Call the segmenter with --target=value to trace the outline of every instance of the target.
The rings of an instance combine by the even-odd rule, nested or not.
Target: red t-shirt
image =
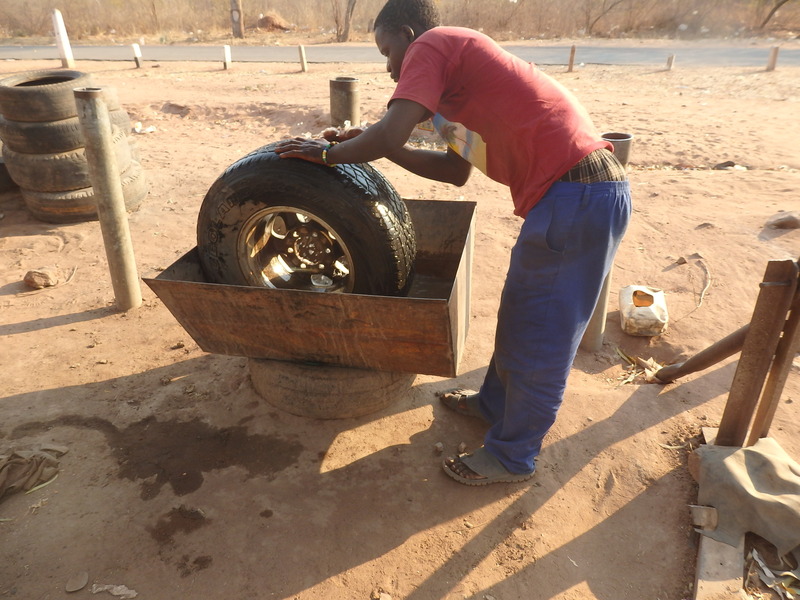
[[[516,215],[524,217],[551,185],[586,155],[598,148],[612,148],[611,144],[602,140],[585,109],[567,89],[537,68],[504,50],[486,35],[466,28],[436,27],[424,33],[408,47],[396,89],[390,101],[399,98],[415,101],[434,113],[479,135],[485,143],[485,172],[489,177],[510,187]]]

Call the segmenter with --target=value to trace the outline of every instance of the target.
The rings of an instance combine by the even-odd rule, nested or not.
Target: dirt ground
[[[483,429],[441,408],[434,394],[457,385],[478,387],[490,358],[496,310],[511,247],[519,227],[507,190],[477,173],[462,189],[420,179],[383,160],[375,164],[406,198],[478,201],[476,249],[473,268],[471,326],[457,381],[423,375],[392,406],[363,418],[321,421],[290,415],[267,404],[251,387],[244,358],[203,353],[145,284],[143,306],[122,314],[115,303],[98,222],[52,225],[32,218],[18,193],[0,194],[0,323],[2,370],[0,453],[53,442],[67,446],[56,481],[29,494],[12,494],[0,503],[0,598],[65,599],[65,584],[74,573],[88,571],[90,585],[69,597],[91,598],[91,584],[123,584],[145,599],[262,599],[679,600],[692,597],[698,538],[690,523],[688,505],[696,501],[696,485],[687,470],[687,456],[698,443],[701,428],[718,426],[738,357],[665,386],[644,383],[616,351],[669,364],[691,356],[749,321],[768,260],[800,257],[800,231],[771,229],[764,224],[781,211],[800,210],[800,68],[680,68],[598,66],[546,68],[585,102],[599,129],[634,133],[630,170],[634,196],[634,217],[616,260],[603,349],[578,354],[558,421],[546,440],[533,481],[467,489],[443,475],[437,442],[452,454],[460,443],[480,445]],[[329,79],[342,75],[359,77],[364,120],[377,120],[394,86],[381,65],[312,65],[306,74],[293,64],[153,64],[86,62],[76,68],[93,73],[97,84],[117,87],[122,105],[147,133],[134,134],[150,186],[149,196],[129,220],[140,275],[152,278],[195,245],[196,216],[204,194],[225,167],[251,150],[285,136],[319,132],[329,124]],[[631,283],[664,288],[671,320],[667,333],[650,339],[622,333],[616,292]],[[800,459],[798,365],[795,361],[770,433],[793,458]],[[32,292],[21,283],[26,271],[50,265],[59,269],[62,284]],[[0,63],[0,75],[60,66],[50,61]],[[742,168],[713,170],[727,160]]]

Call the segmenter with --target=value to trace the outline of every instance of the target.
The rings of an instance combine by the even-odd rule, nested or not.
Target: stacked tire
[[[15,182],[11,179],[2,157],[2,141],[0,141],[0,194],[18,190],[18,187]]]
[[[17,185],[28,209],[38,219],[49,222],[60,223],[92,220],[97,218],[96,204],[90,179],[84,141],[73,91],[77,88],[95,87],[91,75],[79,71],[59,69],[24,72],[0,79],[0,137],[3,160],[11,178]],[[105,93],[112,129],[114,153],[121,176],[124,201],[128,211],[135,210],[147,195],[147,186],[133,138],[127,137],[131,127],[129,115],[122,109],[112,89]]]

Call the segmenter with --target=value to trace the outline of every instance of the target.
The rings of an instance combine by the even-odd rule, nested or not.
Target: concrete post
[[[137,68],[141,68],[142,59],[142,55],[140,47],[138,43],[133,43],[131,46],[133,52],[134,58],[135,63]]]
[[[302,44],[298,46],[300,59],[301,71],[305,73],[308,71],[308,66],[306,56],[305,48]]]
[[[59,53],[61,59],[62,67],[72,69],[76,68],[69,40],[64,23],[61,11],[54,8],[53,15],[53,21],[56,40]]]
[[[774,71],[777,64],[780,47],[774,45],[771,49],[767,66],[766,71]]]
[[[102,88],[77,88],[74,92],[79,120],[84,137],[88,169],[97,205],[97,210],[117,305],[122,312],[141,306],[142,296],[129,229],[120,174],[113,146],[111,124]]]

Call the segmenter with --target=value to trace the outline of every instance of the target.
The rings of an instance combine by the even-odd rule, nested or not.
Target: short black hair
[[[405,25],[411,26],[415,31],[419,30],[426,31],[440,25],[440,16],[434,0],[388,0],[377,16],[374,23],[375,28],[380,27],[389,32],[397,32]]]

